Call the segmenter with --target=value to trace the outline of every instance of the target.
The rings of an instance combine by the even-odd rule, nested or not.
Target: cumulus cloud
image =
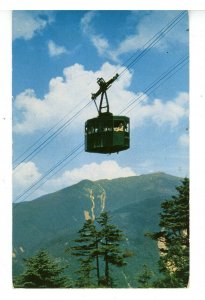
[[[106,63],[102,65],[101,69],[95,72],[86,70],[81,64],[76,64],[63,70],[63,76],[54,78],[50,80],[48,93],[41,99],[37,97],[34,90],[28,89],[16,96],[15,103],[15,114],[19,119],[14,125],[14,131],[17,133],[31,133],[35,131],[52,127],[59,120],[67,120],[74,115],[90,101],[91,97],[91,92],[96,92],[99,88],[96,82],[96,78],[102,77],[108,80],[119,70],[119,66]],[[132,74],[127,72],[127,76],[122,77],[112,85],[112,89],[108,90],[108,94],[110,105],[110,111],[116,115],[126,108],[133,99],[141,98],[141,102],[135,102],[136,105],[131,106],[132,111],[129,113],[132,118],[131,127],[142,126],[146,120],[151,120],[159,126],[165,123],[169,123],[173,127],[177,125],[181,119],[188,116],[188,94],[183,92],[179,93],[177,97],[166,102],[161,99],[155,99],[150,103],[147,101],[148,97],[142,93],[134,93],[128,90],[131,83]],[[69,127],[75,132],[83,129],[82,125],[88,119],[97,116],[95,105],[93,104],[85,108]],[[129,110],[126,110],[122,113],[126,115]]]
[[[12,16],[13,18],[12,17],[13,26],[12,24],[13,32],[12,30],[13,36],[13,40],[21,38],[27,40],[32,39],[34,35],[42,31],[47,25],[51,24],[54,20],[53,14],[51,12],[39,11],[14,11]]]
[[[182,134],[179,138],[179,144],[184,147],[188,147],[189,145],[189,135],[187,134]]]
[[[134,112],[136,120],[135,125],[136,126],[141,126],[145,121],[150,120],[159,126],[160,126],[166,123],[170,124],[173,127],[177,126],[181,119],[183,118],[187,118],[189,113],[188,112],[188,93],[182,92],[180,92],[176,98],[165,102],[161,99],[156,99],[150,104],[144,104],[138,105],[132,114],[132,116]]]
[[[33,162],[29,161],[30,162],[22,163],[14,170],[13,175],[13,191],[15,196],[17,196],[19,195],[34,183],[41,178],[41,174],[36,166]]]
[[[68,53],[68,51],[64,46],[60,46],[54,43],[55,42],[51,40],[48,42],[48,46],[49,54],[51,57],[57,56]]]
[[[119,68],[119,66],[115,66],[105,63],[101,68],[101,69],[95,72],[85,70],[83,66],[79,64],[76,64],[63,70],[63,76],[54,78],[50,80],[48,93],[41,99],[37,97],[34,90],[28,89],[19,94],[15,99],[15,111],[18,115],[18,122],[14,126],[14,131],[20,133],[30,133],[36,130],[50,127],[54,125],[54,123],[60,120],[67,114],[68,118],[73,115],[86,104],[90,101],[92,92],[96,92],[99,87],[96,82],[96,78],[101,77],[105,78],[107,80],[114,76]],[[123,77],[120,81],[113,84],[113,88],[109,92],[111,110],[118,110],[125,105],[130,98],[136,95],[127,90],[131,82],[131,75],[129,72],[126,77]],[[75,130],[78,130],[86,119],[97,115],[97,112],[93,102],[75,121]]]
[[[94,162],[89,164],[86,164],[81,167],[70,170],[66,170],[63,174],[58,177],[51,179],[47,180],[45,184],[41,186],[30,196],[26,200],[32,199],[40,196],[44,194],[53,192],[66,187],[70,186],[79,182],[82,180],[86,179],[94,181],[102,179],[111,179],[123,177],[134,176],[137,174],[129,167],[123,167],[119,165],[116,161],[111,160],[107,160],[98,164]],[[39,180],[42,176],[35,164],[32,162],[26,162],[28,163],[23,163],[14,171],[13,176],[13,190],[14,198],[17,197],[33,184]],[[27,196],[27,194],[24,195]]]
[[[134,34],[130,35],[123,40],[113,52],[113,55],[117,57],[122,54],[135,50],[142,50],[147,42],[151,40],[153,36],[154,36],[172,21],[179,13],[175,11],[151,11],[150,13],[145,15],[140,21],[137,25]],[[153,46],[159,50],[166,49],[170,44],[177,43],[187,43],[187,38],[184,32],[184,25],[182,21],[177,24],[178,31],[176,29],[174,34],[168,34],[161,39]]]
[[[109,42],[105,37],[98,33],[94,29],[93,23],[96,16],[96,12],[86,12],[81,21],[81,27],[84,34],[87,35],[90,40],[96,48],[99,54],[108,57],[114,61],[119,61],[119,56],[125,53],[138,50],[142,50],[147,42],[173,20],[178,14],[176,11],[151,11],[148,13],[144,14],[139,17],[139,12],[132,12],[133,16],[132,20],[135,20],[135,24],[133,24],[134,32],[126,37],[114,48],[110,46]],[[176,43],[187,43],[187,37],[184,33],[184,23],[180,21],[177,25],[178,31],[175,30],[175,34],[169,34],[165,36],[157,43],[153,47],[159,50],[167,48],[170,45]]]
[[[122,177],[134,176],[137,174],[129,167],[123,167],[119,165],[116,161],[111,160],[107,160],[100,163],[99,164],[94,162],[89,164],[86,164],[79,168],[73,168],[75,169],[65,171],[60,177],[53,179],[49,180],[44,187],[44,190],[48,189],[52,186],[53,190],[57,190],[74,184],[79,182],[84,179],[86,179],[94,181],[102,179],[112,179]]]

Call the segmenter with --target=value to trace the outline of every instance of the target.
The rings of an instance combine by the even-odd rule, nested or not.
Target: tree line
[[[72,247],[66,249],[67,252],[78,259],[78,267],[75,280],[69,277],[64,273],[68,266],[63,266],[45,250],[41,250],[32,257],[24,259],[25,265],[25,269],[23,273],[14,279],[14,287],[29,288],[71,288],[76,287],[80,288],[115,287],[115,278],[113,278],[113,268],[119,268],[124,266],[129,263],[128,257],[132,256],[132,251],[122,249],[122,244],[125,239],[124,233],[112,222],[110,214],[105,211],[95,220],[86,220],[83,226],[78,232],[78,237],[75,239]],[[165,201],[161,204],[160,223],[160,231],[146,233],[147,238],[151,238],[158,244],[159,252],[159,258],[158,265],[159,275],[156,277],[153,271],[145,264],[142,271],[136,278],[139,287],[145,288],[154,287],[170,288],[187,287],[189,279],[189,178],[184,178],[180,186],[176,187],[177,194],[170,199]]]

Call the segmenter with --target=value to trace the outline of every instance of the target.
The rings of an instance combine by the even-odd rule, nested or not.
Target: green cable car
[[[98,117],[91,119],[87,120],[85,124],[85,152],[109,154],[118,152],[129,149],[130,145],[130,129],[129,118],[125,116],[113,116],[113,114],[109,112],[109,105],[106,90],[110,87],[111,83],[115,81],[119,75],[117,73],[114,77],[107,82],[105,82],[103,78],[99,78],[97,81],[100,87],[97,93],[92,94],[92,98],[95,102],[96,107],[98,111]],[[101,93],[101,99],[99,109],[95,100]]]

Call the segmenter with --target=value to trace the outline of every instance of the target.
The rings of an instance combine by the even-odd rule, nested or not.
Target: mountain
[[[84,180],[79,183],[56,192],[41,197],[29,202],[23,202],[13,205],[13,276],[20,274],[23,270],[23,263],[22,258],[31,256],[40,249],[46,249],[54,256],[69,263],[69,268],[73,275],[76,265],[75,259],[65,252],[75,238],[78,231],[82,226],[87,217],[97,217],[103,209],[109,211],[112,217],[112,222],[117,225],[126,235],[126,241],[123,247],[133,251],[134,256],[128,259],[128,265],[117,271],[117,280],[121,287],[136,286],[136,276],[146,262],[155,271],[158,258],[158,251],[156,243],[143,235],[147,232],[158,230],[160,206],[162,202],[176,193],[175,189],[181,182],[180,178],[163,173],[152,174],[107,180],[100,180],[96,181]]]

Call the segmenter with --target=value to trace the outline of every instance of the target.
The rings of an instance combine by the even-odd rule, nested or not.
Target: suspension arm
[[[98,78],[97,82],[100,87],[98,91],[96,93],[92,93],[91,99],[94,100],[102,93],[105,93],[106,91],[111,85],[119,76],[117,73],[115,76],[108,81],[107,82],[102,78]]]

